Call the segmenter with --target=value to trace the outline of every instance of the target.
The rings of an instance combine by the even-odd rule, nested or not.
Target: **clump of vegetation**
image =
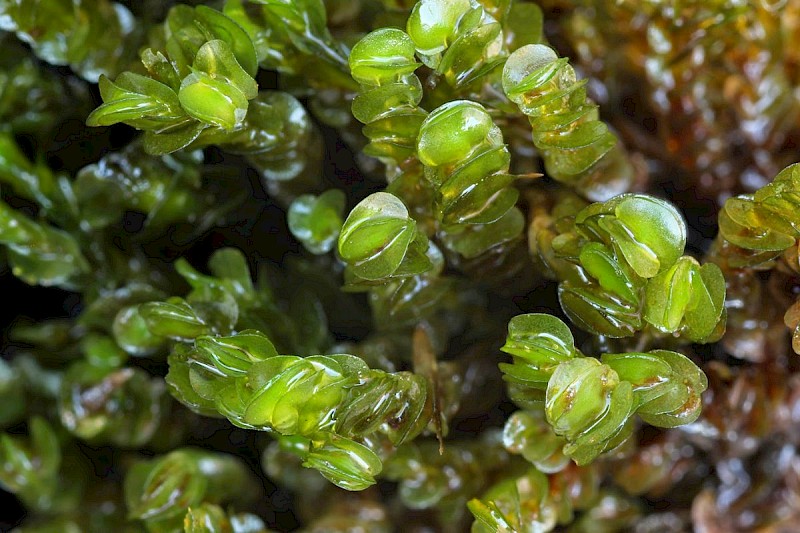
[[[306,531],[581,532],[778,531],[800,523],[800,365],[799,166],[800,104],[797,98],[800,2],[673,1],[363,0],[72,1],[0,0],[0,39],[7,52],[0,60],[0,270],[6,294],[0,381],[0,486],[13,501],[0,524],[14,532],[227,532]]]

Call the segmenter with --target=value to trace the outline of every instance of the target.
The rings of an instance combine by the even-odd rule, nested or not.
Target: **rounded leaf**
[[[545,419],[543,411],[517,411],[507,420],[503,430],[503,445],[511,453],[520,454],[540,471],[548,474],[562,471],[569,463],[569,458],[561,452],[566,440],[554,433],[552,429]]]
[[[427,117],[420,128],[417,145],[418,155],[423,164],[434,167],[458,162],[467,158],[475,148],[490,138],[500,135],[499,130],[486,110],[479,103],[463,100],[456,100],[440,106]]]
[[[200,71],[196,71],[185,78],[182,83],[178,95],[181,105],[186,112],[197,120],[228,130],[241,125],[246,115],[248,103],[244,93],[236,87],[223,80],[218,80]]]
[[[554,372],[548,384],[545,405],[545,410],[548,422],[553,426],[557,434],[565,436],[570,442],[598,422],[609,410],[612,400],[612,393],[619,384],[619,377],[613,369],[592,358],[584,357],[569,360],[560,364]]]
[[[404,31],[393,28],[382,28],[366,35],[352,48],[349,58],[349,64],[353,78],[360,83],[375,85],[379,85],[403,75],[408,74],[417,69],[420,65],[415,58],[415,50],[413,41]]]
[[[505,93],[516,102],[512,96],[520,91],[520,86],[525,81],[525,88],[529,84],[541,84],[541,80],[532,78],[532,75],[544,67],[553,64],[558,58],[556,52],[548,46],[540,44],[528,44],[516,50],[510,54],[504,65],[502,79],[503,88]]]
[[[302,466],[314,468],[334,484],[346,490],[355,491],[363,490],[376,483],[375,476],[381,472],[382,466],[380,458],[371,450],[365,446],[349,439],[335,437],[327,441],[322,446],[312,446]]]
[[[149,329],[145,320],[140,313],[137,304],[122,308],[115,316],[112,327],[114,339],[119,346],[128,353],[135,356],[145,356],[153,353],[165,344],[165,338],[153,334]]]
[[[430,55],[443,51],[456,34],[457,26],[460,18],[472,8],[469,0],[421,0],[415,4],[407,22],[407,31],[420,54]]]
[[[364,199],[351,211],[342,228],[338,243],[339,254],[358,277],[369,280],[378,280],[392,275],[400,266],[412,241],[416,236],[416,223],[410,216],[404,204],[396,197],[388,193],[379,192],[371,195]]]
[[[575,357],[574,339],[571,332],[565,323],[556,317],[548,314],[532,313],[513,317],[508,323],[508,333],[505,344],[500,350],[521,358],[527,363],[537,368],[550,367]]]
[[[644,195],[631,195],[618,203],[615,211],[616,217],[629,227],[639,241],[643,242],[655,252],[662,266],[662,270],[673,264],[683,253],[686,242],[686,227],[682,217],[675,207],[670,203],[661,199]]]
[[[342,217],[346,199],[344,192],[338,189],[332,189],[325,192],[318,197],[310,194],[302,195],[295,199],[289,207],[287,218],[289,230],[304,246],[308,251],[316,255],[327,253],[334,247],[343,224]]]

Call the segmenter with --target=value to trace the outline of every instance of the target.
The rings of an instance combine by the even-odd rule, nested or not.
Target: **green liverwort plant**
[[[677,334],[695,342],[708,342],[718,339],[724,329],[725,313],[723,305],[725,294],[725,282],[719,267],[712,263],[701,265],[692,257],[683,255],[686,238],[685,222],[675,208],[661,199],[639,194],[625,194],[601,203],[593,203],[563,218],[556,233],[543,241],[542,257],[560,281],[559,298],[564,311],[572,321],[589,332],[612,337],[626,337],[647,328],[666,334]]]
[[[566,439],[562,452],[580,464],[588,463],[600,454],[617,446],[631,434],[632,426],[628,420],[637,413],[644,421],[660,427],[672,427],[693,422],[700,415],[701,395],[707,386],[706,377],[692,361],[680,353],[663,350],[655,350],[645,353],[604,354],[600,360],[585,356],[575,348],[573,336],[567,326],[556,317],[542,313],[516,316],[510,321],[507,340],[502,350],[514,356],[513,364],[501,363],[500,367],[509,386],[512,400],[524,408],[544,408],[546,419],[557,435]],[[521,420],[510,419],[508,424],[517,425]]]
[[[625,0],[216,0],[0,0],[0,220],[0,281],[5,291],[0,367],[0,487],[25,508],[13,517],[0,516],[0,529],[18,533],[352,531],[528,532],[793,531],[800,519],[797,507],[798,366],[790,345],[800,354],[800,263],[798,259],[800,170],[792,150],[800,140],[796,34],[800,0],[732,7],[731,2],[638,3]]]

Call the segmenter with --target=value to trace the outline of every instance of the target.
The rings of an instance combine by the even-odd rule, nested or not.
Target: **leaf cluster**
[[[796,42],[797,6],[775,6],[776,21],[725,2],[644,3],[540,0],[542,6],[514,0],[228,0],[210,3],[0,0],[0,24],[8,58],[0,60],[0,275],[34,287],[20,299],[8,297],[10,313],[35,311],[33,321],[18,317],[6,332],[0,364],[0,485],[17,496],[31,516],[18,531],[266,532],[275,527],[323,531],[463,530],[483,531],[678,531],[715,517],[729,526],[779,527],[800,516],[797,510],[797,364],[787,355],[789,325],[800,353],[797,164],[757,190],[755,177],[785,159],[765,152],[794,146],[799,130],[790,90],[796,57],[774,44]],[[720,197],[719,234],[702,262],[686,252],[704,249],[696,210],[710,186]],[[720,155],[744,147],[759,147],[741,172]],[[740,185],[683,186],[726,172]],[[725,60],[702,74],[703,57]],[[722,363],[730,355],[746,360],[737,369]],[[649,504],[666,500],[672,507],[654,513]],[[701,178],[672,172],[702,168]]]
[[[587,464],[599,455],[620,445],[632,432],[631,418],[636,414],[645,422],[661,427],[673,427],[693,422],[700,414],[702,393],[707,387],[706,377],[692,361],[680,353],[664,350],[655,350],[645,353],[604,354],[600,360],[585,356],[575,348],[572,335],[567,326],[556,317],[543,314],[528,314],[514,317],[509,324],[509,334],[502,350],[514,356],[514,363],[500,363],[514,402],[527,409],[541,409],[543,403],[546,419],[556,435],[565,438],[563,453],[579,464]],[[535,431],[536,419],[509,419],[507,430],[511,441],[518,441],[527,423]],[[547,446],[539,442],[540,451],[525,450],[539,461],[553,461],[558,440]]]
[[[646,328],[651,328],[663,334],[679,335],[693,342],[714,342],[724,333],[725,313],[725,283],[721,270],[713,263],[700,265],[693,257],[682,255],[686,241],[686,225],[677,210],[667,202],[647,195],[624,194],[602,203],[595,203],[569,213],[558,214],[564,217],[536,233],[537,252],[559,281],[559,300],[564,311],[575,324],[594,334],[612,337],[627,337]]]

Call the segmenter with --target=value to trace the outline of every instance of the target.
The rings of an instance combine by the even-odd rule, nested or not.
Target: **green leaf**
[[[670,383],[675,381],[672,368],[666,361],[654,354],[640,353],[625,353],[621,354],[604,354],[601,361],[615,370],[622,381],[630,382],[633,387],[633,393],[636,400],[636,409],[658,398],[669,391]]]
[[[412,242],[417,238],[416,224],[401,201],[393,195],[386,193],[374,193],[362,201],[353,209],[343,225],[338,242],[338,250],[340,255],[358,277],[368,280],[379,280],[392,275],[400,268]]]
[[[553,473],[563,470],[569,463],[569,458],[561,452],[565,442],[563,438],[556,435],[546,421],[542,411],[517,411],[510,416],[503,429],[503,445],[509,452],[520,454],[540,471],[546,473]]]
[[[16,193],[39,204],[48,215],[56,217],[60,214],[75,217],[77,210],[72,201],[70,186],[63,177],[57,177],[43,161],[31,162],[23,153],[10,132],[4,131],[0,133],[0,181],[11,186]]]
[[[346,200],[344,192],[338,189],[332,189],[325,192],[318,197],[310,194],[302,195],[295,199],[289,207],[287,215],[289,229],[294,236],[303,243],[304,247],[312,253],[318,255],[326,253],[332,249],[335,245],[343,224],[342,216]]]
[[[444,224],[489,224],[496,221],[511,209],[515,204],[519,194],[515,188],[509,187],[515,178],[507,173],[510,162],[510,155],[505,145],[474,151],[467,163],[450,174],[437,191],[437,201],[441,206],[441,218]]]
[[[272,342],[261,332],[254,330],[245,330],[234,335],[225,337],[200,336],[195,341],[195,347],[208,356],[220,372],[231,377],[245,376],[253,363],[278,355]]]
[[[119,310],[114,319],[112,329],[115,342],[129,354],[137,356],[145,356],[153,353],[164,345],[164,339],[160,336],[153,334],[148,327],[147,323],[141,314],[138,305],[130,305]]]
[[[542,42],[543,38],[543,16],[541,8],[537,4],[513,2],[511,5],[510,11],[505,21],[504,34],[504,38],[512,41],[509,45],[509,50],[516,50],[528,44],[537,44]]]
[[[182,108],[178,96],[170,87],[150,78],[125,71],[113,82],[104,76],[100,77],[99,85],[104,104],[93,111],[86,120],[88,126],[105,126],[123,122],[138,129],[147,130],[161,130],[183,122],[187,116]]]
[[[380,430],[389,421],[392,427],[386,432],[391,442],[397,446],[417,436],[426,426],[430,416],[425,410],[431,392],[424,377],[406,372],[391,374],[362,367],[363,361],[359,360],[350,363],[351,368],[344,373],[353,377],[357,367],[357,377],[347,389],[347,395],[338,413],[335,428],[337,433],[346,436],[368,435]],[[356,359],[352,356],[334,356],[339,363],[343,358]],[[385,401],[391,397],[394,401]]]
[[[161,51],[155,51],[150,48],[146,48],[139,54],[143,65],[152,79],[165,85],[172,89],[176,95],[180,87],[181,80],[181,76],[172,63]]]
[[[352,48],[349,58],[349,62],[351,73],[354,79],[362,84],[379,85],[413,72],[421,65],[416,61],[414,43],[406,33],[401,30],[393,28],[382,28],[366,35]]]
[[[210,76],[216,80],[223,81],[235,87],[249,100],[255,98],[258,92],[258,86],[255,80],[237,61],[231,48],[227,42],[220,40],[211,40],[203,45],[198,51],[192,66],[193,73],[199,71]]]
[[[435,167],[457,163],[468,158],[476,147],[482,144],[488,139],[496,139],[501,133],[484,107],[477,103],[464,100],[456,100],[440,106],[427,117],[420,128],[417,150],[420,161],[427,166]]]
[[[62,454],[59,440],[52,426],[44,419],[35,415],[29,421],[29,437],[25,439],[7,434],[0,435],[0,458],[4,466],[0,471],[0,486],[16,495],[30,507],[42,511],[54,511],[53,507],[58,504],[58,499],[68,495],[59,493],[67,488],[59,481],[62,461]],[[81,487],[75,487],[71,492]]]
[[[574,339],[570,330],[560,319],[551,315],[543,314],[527,314],[516,316],[509,321],[506,343],[500,350],[522,359],[528,364],[536,368],[548,368],[575,357]]]
[[[708,263],[699,267],[693,274],[691,286],[691,298],[686,311],[686,324],[692,339],[701,342],[709,342],[704,340],[715,331],[723,315],[726,290],[726,283],[721,270],[718,266],[712,263]]]
[[[631,383],[622,380],[611,392],[608,409],[600,421],[589,428],[564,446],[563,452],[571,458],[580,466],[588,464],[609,448],[609,443],[619,434],[623,431],[634,409],[634,400]]]
[[[503,533],[510,532],[531,533],[551,531],[555,528],[558,519],[557,510],[550,500],[551,489],[547,476],[532,467],[521,477],[508,477],[495,484],[483,495],[481,500],[473,499],[467,505],[478,521],[474,523],[472,531],[476,533]]]
[[[235,291],[239,294],[254,293],[254,288],[247,259],[241,250],[231,247],[227,247],[215,251],[211,256],[208,263],[209,269],[216,277],[225,279],[234,282]]]
[[[180,298],[175,297],[169,299],[165,302],[152,302],[139,305],[139,312],[152,334],[183,341],[191,341],[197,337],[211,333],[210,329],[204,320],[198,316],[194,310],[187,302]]]
[[[611,408],[613,398],[611,393],[619,386],[619,378],[614,370],[592,358],[583,357],[568,360],[560,364],[555,370],[548,384],[545,408],[548,422],[553,426],[556,433],[565,437],[572,442],[580,435],[600,421]]]
[[[702,393],[706,390],[708,383],[706,376],[691,360],[679,353],[665,350],[654,350],[649,353],[661,359],[671,366],[675,388],[668,394],[663,395],[638,409],[638,413],[644,421],[656,426],[669,428],[694,422],[699,417],[702,407]]]
[[[568,318],[582,329],[598,335],[606,335],[610,337],[629,337],[642,328],[642,320],[639,308],[615,297],[597,285],[589,285],[583,286],[566,281],[561,283],[558,290],[560,304]]]
[[[442,238],[448,248],[460,254],[468,259],[477,257],[491,249],[519,237],[524,229],[525,223],[524,215],[515,206],[505,212],[500,218],[490,223],[469,225],[447,228],[448,233]],[[517,194],[516,189],[507,188],[503,193],[508,193],[516,199]],[[513,204],[513,200],[507,203]]]
[[[8,262],[11,266],[13,274],[27,283],[48,286],[56,285],[69,288],[77,278],[90,270],[89,264],[83,254],[79,244],[71,234],[40,223],[35,222],[16,210],[12,209],[4,202],[0,202],[0,242],[6,246]]]
[[[376,483],[375,477],[382,471],[382,464],[379,457],[367,447],[352,440],[334,437],[324,442],[321,446],[312,446],[304,461],[303,466],[317,469],[326,478],[339,487],[351,491],[363,490]]]
[[[146,131],[143,138],[143,145],[146,152],[151,155],[165,155],[186,148],[193,143],[209,125],[187,116],[185,120],[176,126],[156,131]]]
[[[645,320],[663,332],[671,333],[677,331],[681,326],[692,296],[692,279],[699,275],[697,263],[694,259],[684,256],[676,264],[652,278],[647,282],[644,315]]]
[[[225,43],[229,46],[235,57],[236,61],[249,76],[254,77],[259,69],[254,44],[243,28],[230,18],[216,10],[199,4],[195,9],[198,24],[204,32]]]
[[[661,271],[671,266],[683,253],[686,242],[686,231],[685,224],[681,216],[672,204],[660,199],[643,195],[628,195],[616,204],[615,212],[617,219],[627,226],[635,236],[636,240],[642,243],[654,252],[658,259]],[[645,277],[651,277],[641,274]]]
[[[589,243],[580,249],[580,262],[587,272],[599,282],[600,286],[634,305],[638,304],[639,299],[635,285],[622,267],[617,261],[613,253],[605,245],[598,243]]]
[[[652,278],[666,265],[662,265],[655,251],[645,244],[636,239],[636,235],[624,224],[620,220],[610,217],[601,217],[598,223],[599,227],[609,234],[613,242],[632,269],[640,276],[644,278]]]
[[[724,238],[735,245],[750,250],[781,252],[795,243],[794,237],[770,229],[750,219],[748,215],[756,208],[752,200],[746,197],[728,198],[719,215],[719,231]]]
[[[343,392],[342,387],[344,379],[338,366],[334,360],[319,355],[305,359],[297,358],[290,360],[283,357],[274,357],[251,367],[251,372],[261,372],[269,380],[263,386],[259,387],[247,406],[244,416],[246,422],[255,426],[268,426],[285,435],[302,434],[320,430],[332,425],[333,411],[342,399]],[[265,363],[274,361],[271,377]]]
[[[62,380],[58,403],[58,412],[63,426],[72,434],[82,439],[99,444],[108,443],[124,447],[140,447],[148,443],[160,428],[163,416],[164,387],[161,379],[152,379],[140,369],[94,367],[78,362],[71,367]]]
[[[484,77],[502,63],[507,53],[501,49],[503,38],[501,25],[486,17],[480,26],[463,32],[444,53],[441,60],[436,68],[438,72],[443,73],[445,78],[450,85],[458,89],[463,88]]]
[[[193,411],[204,416],[219,417],[214,399],[218,390],[211,384],[213,380],[209,375],[209,368],[198,365],[189,365],[190,353],[188,347],[175,348],[168,358],[169,368],[165,380],[173,397]],[[211,385],[204,388],[206,384]]]
[[[267,533],[267,529],[264,523],[258,516],[247,513],[242,513],[229,516],[220,506],[205,502],[195,508],[189,508],[183,522],[184,533]]]
[[[452,1],[438,0],[421,0],[415,4],[407,22],[407,31],[414,43],[418,52],[424,55],[432,55],[442,52],[449,44],[456,34],[459,19],[472,8],[469,0],[456,0]]]
[[[163,520],[171,518],[183,517],[186,509],[200,504],[208,487],[208,483],[191,456],[181,451],[175,451],[164,457],[148,468],[141,470],[142,477],[137,476],[129,482],[126,480],[126,497],[131,517],[144,520]]]
[[[181,104],[186,112],[197,120],[228,130],[241,126],[245,118],[248,105],[245,94],[237,87],[229,84],[226,80],[216,79],[200,71],[195,71],[183,80],[178,95]]]

